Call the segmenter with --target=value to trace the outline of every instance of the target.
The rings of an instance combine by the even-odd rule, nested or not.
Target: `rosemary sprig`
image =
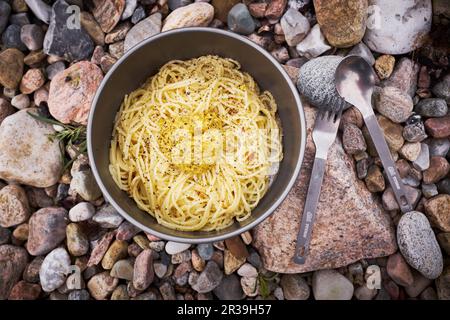
[[[61,153],[63,164],[64,164],[62,172],[69,168],[74,161],[78,155],[86,153],[87,149],[86,132],[86,127],[81,125],[77,126],[69,124],[64,124],[58,121],[41,116],[28,111],[28,114],[37,120],[53,125],[60,126],[62,129],[48,136],[51,141],[57,141],[61,143]],[[71,159],[67,159],[65,156],[65,146],[72,146],[76,145],[78,149],[76,156]]]

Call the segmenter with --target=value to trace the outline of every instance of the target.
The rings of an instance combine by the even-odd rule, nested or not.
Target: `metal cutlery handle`
[[[308,189],[304,207],[300,229],[297,238],[297,242],[293,260],[298,264],[304,264],[309,247],[311,237],[312,227],[315,219],[318,202],[326,165],[326,159],[319,158],[315,158],[311,175],[310,183]]]
[[[407,198],[405,190],[404,185],[396,167],[395,163],[392,158],[389,148],[386,142],[385,137],[379,125],[375,115],[373,114],[368,116],[364,119],[383,166],[385,170],[387,177],[392,188],[396,199],[402,212],[405,213],[413,210],[413,209]]]

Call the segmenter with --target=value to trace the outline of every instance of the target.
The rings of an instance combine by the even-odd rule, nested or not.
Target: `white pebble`
[[[188,249],[191,245],[189,244],[173,242],[174,241],[169,241],[166,243],[165,250],[168,254],[172,255],[183,252],[184,251]]]

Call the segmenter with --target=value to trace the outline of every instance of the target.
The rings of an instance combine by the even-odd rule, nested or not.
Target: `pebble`
[[[190,248],[190,244],[184,243],[179,243],[171,241],[169,241],[166,243],[165,250],[166,252],[171,255],[176,255],[174,254],[180,253]]]
[[[211,291],[217,287],[220,283],[222,281],[223,275],[222,271],[220,270],[218,265],[213,261],[209,261],[206,266],[204,270],[198,276],[194,281],[189,281],[190,285],[191,285],[192,289],[199,293],[206,293]]]
[[[133,25],[129,22],[128,21],[119,24],[110,32],[105,36],[105,43],[108,44],[114,43],[125,39],[125,37]]]
[[[389,256],[387,263],[386,270],[390,278],[395,281],[399,285],[404,286],[404,287],[412,285],[414,280],[413,275],[408,264],[400,253],[397,253]]]
[[[351,155],[357,154],[365,151],[367,147],[364,137],[361,130],[355,125],[351,123],[344,124],[344,127],[342,137],[343,146],[346,152]]]
[[[108,232],[100,239],[94,247],[91,253],[89,260],[87,264],[88,267],[93,266],[99,264],[102,260],[105,254],[108,249],[111,242],[115,235],[115,232]]]
[[[420,299],[423,300],[438,300],[438,297],[436,291],[431,287],[427,287],[420,295]]]
[[[430,165],[428,169],[423,172],[423,182],[427,184],[436,183],[440,181],[442,179],[449,173],[450,169],[450,165],[447,160],[443,157],[437,156],[433,156],[430,160]]]
[[[192,251],[186,250],[179,253],[175,254],[171,256],[171,260],[172,264],[179,264],[183,262],[191,260],[192,257],[191,252]]]
[[[258,276],[258,272],[256,268],[249,263],[245,263],[237,270],[237,274],[242,277],[247,277],[249,278]]]
[[[382,55],[376,59],[374,67],[376,72],[378,76],[381,80],[388,78],[389,78],[393,71],[395,64],[395,59],[393,56],[389,55]]]
[[[436,283],[437,295],[440,300],[450,300],[450,267],[447,266],[444,270],[442,274],[440,276],[436,281]]]
[[[46,74],[48,79],[51,80],[60,72],[61,72],[66,69],[65,64],[63,61],[59,61],[57,62],[56,62],[47,66],[46,69]]]
[[[255,277],[242,277],[240,280],[241,286],[244,293],[247,297],[254,297],[258,295],[259,293],[259,286],[258,279]]]
[[[26,221],[30,215],[30,208],[26,193],[24,189],[17,185],[8,185],[0,190],[0,226],[7,228],[18,225]]]
[[[414,97],[417,87],[417,82],[419,70],[419,64],[410,59],[406,57],[402,57],[396,65],[393,72],[391,76],[382,83],[384,87],[385,86],[395,87],[399,89],[404,93],[408,94],[409,96]]]
[[[214,295],[221,300],[240,300],[244,298],[244,293],[242,289],[239,277],[234,274],[224,276],[222,280],[218,286],[213,290]]]
[[[124,45],[124,51],[126,52],[138,44],[152,36],[161,32],[162,21],[162,17],[161,13],[156,13],[143,20],[138,23],[130,29],[125,38]]]
[[[131,239],[137,234],[141,231],[140,229],[129,222],[128,221],[124,221],[119,227],[117,230],[116,237],[117,240],[122,240],[127,241]]]
[[[310,29],[310,25],[308,19],[301,14],[301,13],[294,9],[290,8],[285,13],[281,19],[280,24],[285,37],[286,42],[290,46],[295,46],[301,42],[305,38],[308,33]]]
[[[336,105],[341,105],[348,106],[348,104],[341,98],[336,90],[334,82],[334,75],[337,67],[342,60],[342,58],[337,56],[325,56],[316,58],[306,63],[300,68],[299,77],[297,83],[297,87],[301,95],[305,96],[308,101],[313,105],[319,108],[324,108],[325,102],[329,100],[336,101]]]
[[[414,161],[419,157],[421,150],[421,143],[417,142],[406,142],[401,148],[399,151],[399,155],[405,159],[409,161]]]
[[[227,275],[231,274],[237,270],[245,263],[246,259],[245,257],[236,257],[231,251],[226,249],[224,253],[224,271],[226,275]]]
[[[34,51],[37,50],[42,49],[43,45],[44,37],[45,34],[43,30],[39,25],[33,24],[29,24],[22,26],[21,31],[21,35],[20,33],[21,40],[30,51]]]
[[[385,187],[385,182],[384,177],[379,167],[375,165],[371,165],[368,170],[367,175],[364,179],[368,190],[373,193],[380,192],[384,191]]]
[[[119,281],[118,279],[110,276],[108,271],[106,271],[95,275],[91,278],[87,284],[87,287],[91,296],[97,300],[105,300],[114,290],[117,286]]]
[[[197,249],[199,256],[203,259],[207,261],[211,259],[213,255],[214,251],[213,245],[209,243],[204,243],[206,244],[199,244],[197,245]]]
[[[226,247],[235,257],[240,258],[247,258],[249,254],[247,247],[240,236],[236,236],[226,239],[225,242]]]
[[[14,285],[21,279],[22,273],[25,268],[27,264],[27,258],[28,256],[26,252],[23,248],[7,244],[0,246],[0,284],[0,300],[6,300],[8,297]]]
[[[75,290],[84,289],[85,287],[85,283],[81,273],[77,272],[74,272],[68,276],[65,285],[65,289],[66,287],[68,291]],[[61,286],[60,290],[62,288]]]
[[[310,289],[307,283],[304,278],[297,274],[285,274],[281,276],[280,285],[283,291],[284,298],[287,300],[307,300],[310,295]]]
[[[51,292],[63,285],[66,281],[67,275],[70,271],[70,264],[71,264],[69,255],[64,248],[56,248],[48,254],[45,258],[43,262],[39,273],[40,281],[42,288],[45,292]]]
[[[43,256],[37,256],[26,266],[24,271],[23,272],[23,279],[28,282],[31,283],[38,283],[39,281],[39,273],[43,262],[45,257]]]
[[[10,24],[3,33],[2,37],[2,41],[5,48],[14,48],[23,51],[27,50],[27,48],[23,42],[22,42],[20,34],[21,34],[21,26],[16,24]]]
[[[423,123],[419,118],[418,120],[411,123],[407,123],[407,124],[403,129],[403,134],[402,134],[405,140],[409,142],[420,142],[424,140],[428,137],[425,131],[425,128]]]
[[[360,43],[365,33],[368,7],[368,2],[366,1],[353,0],[349,1],[333,0],[315,0],[314,4],[317,20],[326,38],[333,47],[346,48]]]
[[[299,55],[311,59],[317,57],[325,52],[332,48],[327,43],[323,34],[322,33],[318,24],[312,27],[312,28],[308,34],[296,47],[296,49]]]
[[[11,231],[9,230],[10,229],[4,228],[0,226],[0,245],[2,245],[8,243],[10,241]]]
[[[425,212],[429,218],[433,225],[445,232],[450,232],[450,214],[449,216],[450,208],[450,195],[446,194],[441,194],[432,198],[425,202]]]
[[[437,184],[438,189],[440,193],[449,194],[450,194],[450,178],[446,178],[442,180]]]
[[[383,208],[388,211],[399,210],[398,202],[397,202],[392,189],[393,188],[389,187],[384,191],[382,198],[382,200]],[[404,186],[406,197],[411,205],[415,207],[419,200],[420,200],[421,192],[417,189],[408,185]]]
[[[93,221],[94,221],[99,224],[102,228],[118,228],[123,221],[123,218],[111,204],[106,204],[101,207],[93,217]]]
[[[194,2],[193,0],[168,0],[168,6],[171,11],[175,10],[179,8],[190,4]]]
[[[367,28],[364,38],[364,42],[373,50],[380,53],[389,54],[404,54],[412,51],[422,46],[426,39],[426,35],[431,30],[432,16],[432,9],[431,0],[421,1],[423,0],[411,0],[396,2],[385,0],[371,0],[370,4],[377,7],[377,16],[378,27],[374,26]]]
[[[131,22],[134,24],[136,24],[140,21],[144,19],[146,16],[145,10],[143,6],[139,5],[134,12],[131,18]]]
[[[88,239],[82,229],[80,225],[75,223],[70,223],[66,229],[67,247],[69,251],[72,256],[83,256],[88,252],[89,248],[89,243]]]
[[[287,0],[271,0],[269,3],[264,16],[271,20],[275,20],[279,19],[282,15],[287,4]]]
[[[429,168],[430,164],[430,160],[429,151],[428,145],[424,143],[421,143],[421,150],[417,158],[412,163],[413,167],[417,169],[418,170],[423,171]]]
[[[8,300],[37,300],[40,295],[41,291],[41,286],[37,284],[31,284],[24,281],[19,281],[12,289],[10,294],[8,298]]]
[[[95,208],[91,203],[87,202],[81,202],[72,207],[69,211],[69,219],[73,222],[79,222],[88,220],[94,216],[95,212]]]
[[[447,104],[450,104],[450,74],[447,74],[445,77],[432,88],[432,92],[439,98],[441,98],[445,100]]]
[[[120,59],[123,55],[125,51],[124,50],[124,41],[120,41],[109,45],[109,53],[112,57],[116,59]]]
[[[249,35],[255,30],[256,26],[254,21],[248,10],[247,6],[242,3],[238,3],[229,11],[228,16],[228,28],[233,32],[245,35]]]
[[[82,27],[90,37],[95,44],[101,46],[105,45],[105,35],[99,24],[91,13],[83,11],[80,15],[80,23]]]
[[[185,6],[181,7],[171,12],[167,17],[164,22],[162,29],[163,32],[174,29],[188,27],[204,27],[208,26],[213,19],[214,15],[214,7],[208,3],[202,2],[198,2]]]
[[[129,260],[123,259],[124,260],[119,260],[115,263],[110,272],[110,275],[113,277],[126,280],[128,281],[132,281],[133,279],[134,266],[133,265]]]
[[[15,110],[14,109],[9,101],[4,98],[0,98],[0,123],[7,117],[13,114]]]
[[[122,259],[126,257],[128,252],[128,243],[124,241],[120,240],[115,240],[108,249],[105,254],[102,260],[102,267],[106,270],[110,270],[117,261]]]
[[[19,84],[22,77],[24,65],[24,57],[23,53],[16,49],[11,48],[0,52],[0,84],[6,88],[11,89],[17,88]]]
[[[140,290],[144,290],[148,288],[153,281],[154,277],[153,262],[153,257],[151,249],[147,249],[142,251],[136,259],[134,267],[133,281],[133,285],[136,289]]]
[[[120,19],[125,8],[125,0],[105,0],[103,1],[94,1],[94,6],[92,9],[92,13],[99,24],[103,32],[107,33],[111,31],[116,26]]]
[[[168,268],[169,267],[165,264],[159,262],[155,262],[153,265],[155,275],[159,278],[161,279],[162,278],[166,275]]]
[[[43,208],[35,212],[31,217],[29,221],[29,233],[27,245],[27,249],[30,254],[35,256],[45,254],[57,247],[66,237],[67,212],[64,208],[52,207],[46,207],[48,208]]]
[[[425,121],[425,127],[427,131],[432,137],[437,138],[443,138],[450,137],[450,116],[445,116],[447,117],[435,118],[431,118]]]
[[[148,244],[149,248],[157,252],[159,252],[163,251],[165,246],[165,242],[163,241],[153,241]]]
[[[20,84],[20,91],[24,94],[31,94],[45,84],[45,77],[43,73],[40,69],[29,69],[23,76],[21,81]]]
[[[176,298],[175,291],[173,286],[167,282],[164,282],[159,288],[159,290],[161,294],[163,300],[176,300]]]
[[[436,184],[423,184],[421,185],[422,189],[422,193],[425,198],[430,198],[435,196],[438,194],[438,190]]]
[[[427,98],[429,99],[424,99],[420,101],[419,102],[414,108],[414,111],[418,114],[425,117],[442,117],[448,114],[448,107],[446,102],[444,99],[436,98]]]
[[[377,92],[375,100],[375,106],[378,111],[383,115],[392,121],[396,123],[400,123],[405,122],[409,118],[412,113],[413,107],[413,102],[411,97],[403,93],[399,88],[386,86]]]
[[[135,11],[137,7],[138,1],[136,0],[126,0],[125,3],[125,7],[123,11],[121,16],[121,20],[126,20],[132,16]]]
[[[408,296],[412,298],[414,298],[420,295],[425,289],[431,285],[432,281],[432,280],[428,279],[417,272],[413,270],[413,274],[414,280],[412,285],[407,287],[405,287],[405,291]]]
[[[0,34],[2,34],[8,23],[8,20],[11,12],[11,8],[8,2],[2,1],[0,1]]]
[[[357,300],[372,300],[377,295],[378,291],[377,289],[370,289],[365,285],[355,288],[354,295]]]
[[[70,300],[81,301],[90,300],[90,295],[88,291],[84,289],[80,290],[75,290],[69,293],[67,299]]]
[[[442,254],[432,229],[426,217],[421,212],[413,211],[403,215],[400,220],[397,227],[397,238],[400,251],[410,266],[416,269],[426,277],[430,279],[434,279],[438,277],[442,271],[443,265],[443,261]]]
[[[427,145],[429,146],[429,150],[430,156],[438,156],[445,157],[448,153],[450,149],[450,140],[446,138],[439,138],[437,139],[430,139],[426,141]]]
[[[103,78],[102,70],[96,65],[86,61],[82,61],[72,65],[72,66],[57,74],[51,81],[50,86],[48,103],[49,111],[53,117],[63,123],[71,123],[73,122],[86,125],[88,116],[95,93]]]
[[[47,24],[49,24],[51,15],[51,7],[47,4],[41,0],[25,0],[26,3],[29,9],[33,12],[36,17],[42,21]]]
[[[120,285],[116,287],[111,296],[111,300],[129,300],[130,298],[128,294],[126,285]]]
[[[11,105],[16,108],[20,110],[28,108],[30,105],[30,99],[28,95],[26,94],[21,94],[14,96],[14,97],[11,101]]]
[[[356,55],[361,57],[365,59],[368,64],[372,66],[374,65],[376,60],[375,59],[372,52],[371,51],[363,42],[360,42],[352,48],[348,54],[349,55]]]
[[[314,298],[317,300],[350,300],[353,295],[354,289],[353,285],[346,277],[334,270],[320,270],[314,272],[312,279],[312,287]]]
[[[191,259],[191,261],[193,269],[199,272],[203,271],[205,267],[206,263],[206,261],[200,257],[197,251],[198,250],[192,250]]]
[[[52,7],[52,12],[49,26],[44,39],[43,48],[45,54],[62,57],[68,61],[76,61],[86,59],[90,56],[94,48],[94,44],[84,28],[69,29],[69,24],[66,23],[72,14],[70,10],[68,10],[69,5],[64,0],[57,0]],[[68,100],[64,102],[67,103]]]

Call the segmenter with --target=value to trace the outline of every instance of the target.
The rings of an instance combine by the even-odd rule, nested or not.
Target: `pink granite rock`
[[[270,271],[285,273],[296,273],[322,269],[341,267],[364,258],[373,258],[393,254],[397,248],[392,222],[382,207],[379,199],[374,197],[366,188],[363,182],[357,179],[353,161],[344,151],[339,138],[330,151],[315,224],[313,231],[309,255],[304,265],[296,265],[292,260],[294,253],[296,239],[300,223],[314,155],[314,145],[311,139],[312,126],[314,122],[314,110],[304,103],[308,130],[308,138],[304,161],[300,175],[296,183],[286,199],[271,217],[254,229],[254,245],[261,254],[264,266]]]
[[[125,0],[93,0],[92,3],[93,5],[92,12],[94,16],[101,28],[103,32],[107,33],[111,31],[115,27],[119,21],[125,7]]]
[[[63,123],[69,123],[73,122],[86,125],[92,101],[97,90],[103,78],[102,72],[100,68],[91,62],[83,61],[75,64],[63,71],[57,74],[51,81],[48,101],[49,110],[53,117]]]

